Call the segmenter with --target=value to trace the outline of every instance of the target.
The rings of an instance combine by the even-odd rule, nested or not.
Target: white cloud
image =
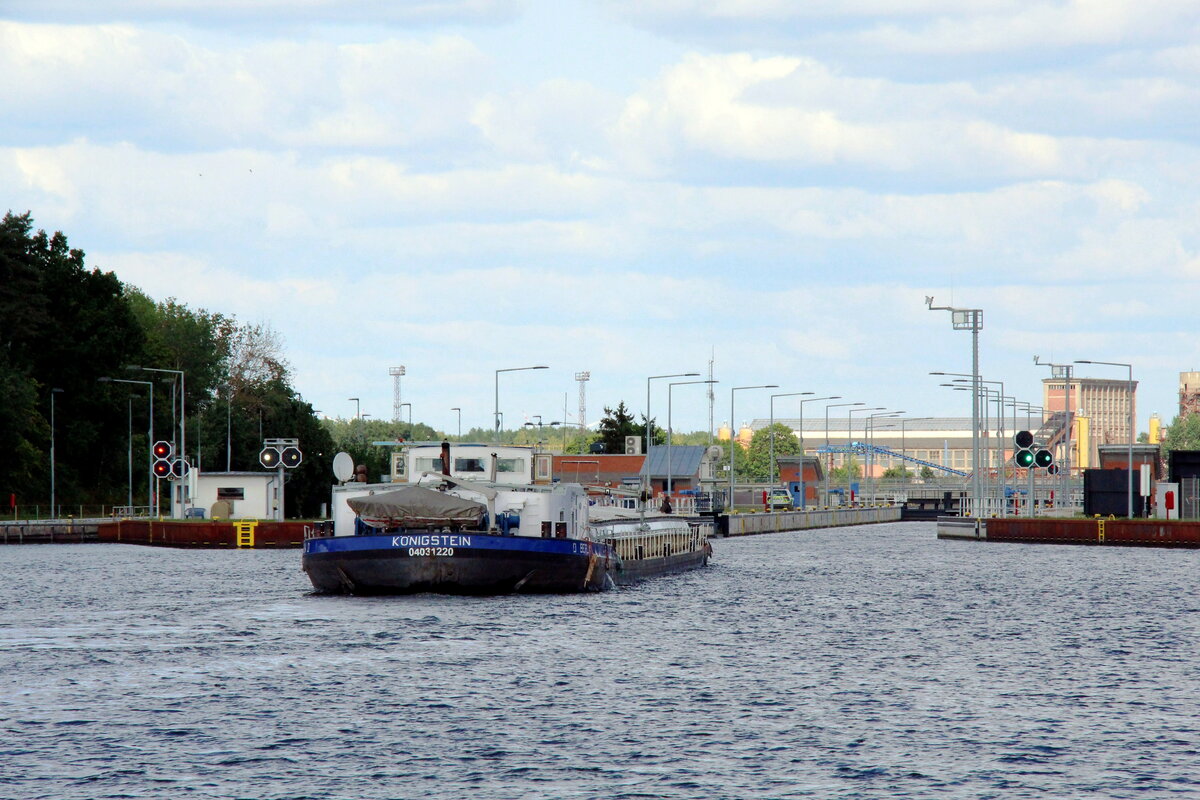
[[[520,0],[422,0],[418,2],[396,2],[392,0],[109,0],[99,3],[88,0],[7,0],[4,10],[7,16],[16,19],[44,21],[83,22],[139,21],[144,22],[172,21],[202,26],[207,25],[253,24],[274,28],[300,23],[421,25],[438,23],[493,24],[511,20],[523,4]]]
[[[481,99],[475,108],[471,119],[498,157],[516,160],[558,164],[574,168],[601,170],[607,168],[608,150],[603,129],[620,113],[622,98],[581,81],[551,80],[529,89],[490,95]]]
[[[1116,48],[1134,45],[1185,43],[1193,39],[1200,22],[1200,8],[1187,0],[1146,3],[1135,0],[1037,0],[1030,2],[999,0],[966,3],[937,0],[824,0],[800,3],[777,0],[619,0],[609,3],[616,13],[665,35],[700,40],[728,48],[750,50],[749,42],[770,43],[782,49],[804,49],[844,55],[891,54],[957,56],[1018,52],[1049,48]]]
[[[266,42],[204,46],[181,36],[116,25],[91,27],[30,25],[0,22],[0,69],[11,89],[0,117],[12,138],[53,130],[86,131],[89,138],[104,141],[132,141],[159,148],[253,146],[328,148],[415,148],[435,153],[474,137],[469,124],[488,59],[461,36],[436,36],[424,41],[387,39],[371,43],[350,44]]]
[[[919,183],[963,184],[1044,178],[1093,179],[1114,166],[1143,161],[1155,149],[1148,143],[1120,139],[1054,135],[1013,128],[994,119],[999,101],[953,85],[922,88],[840,77],[806,60],[776,57],[757,60],[747,55],[711,56],[692,55],[666,71],[658,80],[629,98],[612,131],[616,148],[627,168],[655,176],[704,174],[705,164],[729,180],[771,181],[769,173],[747,172],[742,167],[774,165],[800,179],[812,169],[831,180],[848,179],[864,184],[881,175],[905,174]],[[868,100],[894,93],[916,102],[876,104]],[[968,106],[956,102],[965,96],[972,101]]]
[[[1028,363],[1047,341],[1078,358],[1171,351],[1197,364],[1191,299],[1200,285],[1196,53],[1185,35],[1191,12],[1175,3],[1149,9],[1125,39],[1113,38],[1129,5],[1104,6],[1086,31],[1028,31],[1029,20],[1069,19],[1085,6],[992,2],[690,2],[645,7],[669,20],[679,13],[751,43],[743,53],[694,53],[625,84],[571,64],[514,59],[507,29],[449,26],[402,34],[315,25],[299,38],[201,34],[186,26],[0,24],[0,68],[9,90],[0,117],[0,179],[11,207],[50,229],[61,229],[99,265],[153,294],[275,325],[285,336],[302,392],[329,414],[354,393],[388,416],[390,363],[408,363],[416,416],[438,422],[437,409],[480,404],[470,425],[488,420],[493,371],[518,351],[552,364],[551,375],[525,375],[504,385],[507,413],[557,414],[575,370],[592,369],[591,407],[644,397],[646,374],[702,369],[714,344],[721,385],[768,382],[918,411],[954,405],[911,376],[969,366],[968,340],[920,303],[953,280],[959,300],[986,309],[985,369],[1036,389],[1043,371]],[[835,46],[865,46],[873,35],[881,52],[924,48],[962,66],[977,52],[1002,52],[1005,65],[921,82],[828,55]],[[1041,67],[1021,48],[1055,35],[1092,42],[1089,70],[1070,59]],[[679,425],[700,427],[703,391],[675,397]],[[653,36],[639,34],[604,44],[619,59],[632,42],[653,47]],[[1168,364],[1144,378],[1174,392]],[[632,52],[629,64],[662,64],[662,57]],[[546,32],[535,25],[523,31],[522,47]],[[764,415],[747,396],[747,417]]]

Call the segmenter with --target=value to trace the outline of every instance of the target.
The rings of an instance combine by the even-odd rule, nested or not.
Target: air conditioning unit
[[[626,455],[642,455],[642,438],[639,436],[625,436],[625,446],[624,451]]]

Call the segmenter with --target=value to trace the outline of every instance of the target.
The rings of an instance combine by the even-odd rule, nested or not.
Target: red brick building
[[[802,502],[797,503],[798,507],[820,507],[821,490],[824,480],[824,472],[819,457],[808,455],[788,455],[776,457],[780,481],[798,500],[802,498]]]

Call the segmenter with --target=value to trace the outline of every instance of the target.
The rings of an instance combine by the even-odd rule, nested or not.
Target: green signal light
[[[1034,466],[1035,462],[1035,456],[1033,452],[1026,449],[1022,449],[1016,453],[1014,458],[1015,462],[1018,467],[1027,468]]]

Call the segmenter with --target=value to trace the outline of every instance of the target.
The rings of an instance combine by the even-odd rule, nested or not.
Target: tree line
[[[298,437],[305,460],[291,472],[285,512],[290,516],[312,516],[328,500],[334,442],[293,387],[279,336],[268,327],[244,323],[231,316],[191,308],[172,297],[159,302],[108,272],[86,267],[84,251],[70,247],[66,235],[35,230],[31,215],[8,212],[0,223],[0,493],[5,506],[49,506],[52,438],[56,504],[65,506],[115,504],[132,492],[135,505],[147,505],[147,478],[150,462],[149,413],[152,396],[154,438],[181,444],[174,431],[185,409],[188,459],[207,471],[262,470],[257,461],[263,437]],[[133,454],[133,480],[127,476],[130,447]]]

